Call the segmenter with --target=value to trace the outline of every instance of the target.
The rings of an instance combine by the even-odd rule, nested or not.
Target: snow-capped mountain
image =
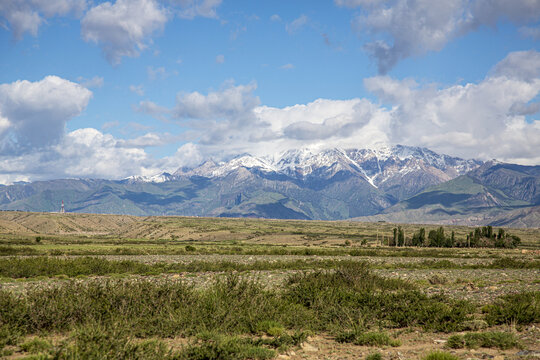
[[[462,159],[435,153],[427,148],[399,146],[371,149],[344,149],[334,148],[321,150],[299,149],[289,150],[271,157],[258,157],[246,154],[221,162],[209,160],[194,168],[181,168],[172,174],[164,173],[154,176],[135,176],[120,181],[100,179],[61,179],[0,187],[0,210],[57,211],[62,199],[68,212],[113,213],[139,215],[179,215],[202,216],[255,217],[290,219],[317,219],[336,220],[378,215],[382,220],[411,221],[456,221],[466,224],[489,222],[495,215],[500,223],[504,212],[515,209],[525,219],[523,224],[535,224],[540,204],[540,165],[536,167]]]
[[[254,169],[268,173],[275,172],[299,179],[313,175],[329,177],[340,171],[346,171],[363,177],[376,187],[399,173],[403,175],[418,170],[429,168],[438,169],[449,178],[453,178],[476,168],[483,163],[476,160],[466,160],[446,155],[440,155],[426,148],[412,147],[398,145],[393,147],[384,147],[376,149],[342,149],[336,148],[314,151],[307,149],[296,149],[287,151],[273,158],[259,157],[248,155],[243,155],[226,162],[217,163],[211,160],[205,162],[199,166],[191,169],[180,168],[172,175],[179,176],[202,176],[211,178],[224,176],[239,168]]]
[[[297,149],[289,150],[271,157],[257,157],[247,154],[236,157],[229,161],[219,162],[208,160],[195,168],[181,168],[172,174],[165,173],[150,177],[131,177],[126,181],[157,183],[176,180],[182,178],[201,177],[211,179],[223,178],[242,171],[240,178],[244,179],[250,175],[271,179],[287,179],[309,186],[323,187],[338,179],[353,178],[365,182],[375,189],[379,189],[396,200],[401,200],[414,195],[427,187],[451,180],[479,167],[483,162],[475,160],[467,160],[442,154],[438,154],[426,148],[397,145],[392,147],[386,146],[373,149],[347,149],[331,148],[318,151],[307,149]]]
[[[250,155],[242,155],[225,162],[217,162],[209,160],[194,168],[181,168],[171,175],[166,173],[151,177],[132,177],[129,181],[142,182],[160,182],[196,176],[208,178],[222,178],[240,169],[244,169],[262,176],[279,176],[289,178],[296,181],[308,182],[316,179],[319,184],[323,181],[329,181],[337,175],[355,177],[364,180],[375,188],[380,188],[398,199],[413,195],[427,186],[447,181],[464,174],[480,166],[483,162],[475,160],[469,160],[438,154],[425,148],[397,145],[392,147],[380,147],[376,149],[344,149],[334,148],[317,151],[306,149],[295,149],[286,151],[273,157],[257,157]]]

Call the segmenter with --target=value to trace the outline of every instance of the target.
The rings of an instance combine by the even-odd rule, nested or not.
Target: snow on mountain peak
[[[381,145],[375,148],[365,149],[349,149],[331,148],[320,150],[305,148],[288,150],[272,158],[257,157],[250,155],[242,155],[225,162],[216,163],[212,161],[208,161],[193,169],[188,170],[180,169],[173,175],[215,177],[223,177],[240,168],[251,169],[267,173],[278,173],[294,178],[303,179],[311,175],[329,179],[341,171],[347,172],[363,178],[376,188],[389,179],[400,178],[408,174],[426,171],[437,171],[447,177],[452,178],[474,169],[482,163],[475,160],[465,160],[445,155],[440,155],[426,148],[397,145],[393,146]],[[427,170],[430,166],[434,170]]]

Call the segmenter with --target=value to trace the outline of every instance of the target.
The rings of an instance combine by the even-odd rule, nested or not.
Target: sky
[[[61,178],[96,178],[119,179],[135,175],[149,176],[178,169],[183,166],[195,166],[208,159],[225,160],[245,153],[270,157],[293,148],[374,148],[398,144],[426,147],[437,152],[464,158],[489,159],[528,165],[540,165],[540,0],[111,0],[0,0],[0,184]]]

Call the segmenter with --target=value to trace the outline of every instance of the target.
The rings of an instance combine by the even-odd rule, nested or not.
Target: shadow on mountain
[[[157,195],[149,193],[143,192],[134,192],[128,191],[123,195],[118,197],[122,198],[120,199],[128,200],[132,201],[136,203],[142,203],[148,205],[167,205],[175,203],[180,203],[186,200],[186,198],[182,196],[178,195],[174,196],[167,196],[165,197],[161,195]]]
[[[454,194],[441,191],[433,191],[431,192],[423,193],[413,197],[405,201],[408,209],[417,209],[422,207],[422,206],[434,204],[440,204],[446,207],[450,207],[457,203],[465,200],[470,198],[471,194]]]

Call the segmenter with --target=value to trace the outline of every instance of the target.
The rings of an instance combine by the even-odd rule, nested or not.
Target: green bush
[[[52,347],[51,343],[46,340],[41,339],[37,338],[35,338],[22,344],[20,346],[23,351],[33,354],[36,354],[44,352],[52,348]]]
[[[21,335],[20,331],[17,330],[19,329],[14,329],[8,325],[6,324],[5,324],[0,326],[0,350],[1,350],[7,345],[16,345]]]
[[[519,343],[514,334],[505,332],[480,332],[476,333],[467,333],[464,335],[453,335],[448,339],[447,346],[455,349],[467,347],[468,348],[476,348],[480,347],[491,348],[496,348],[504,350],[519,347]]]
[[[162,280],[96,279],[84,281],[69,281],[49,287],[31,287],[21,295],[0,288],[0,329],[9,329],[9,333],[32,334],[42,332],[65,332],[90,323],[125,328],[129,335],[144,338],[154,336],[166,337],[187,336],[210,330],[228,334],[256,334],[262,332],[275,337],[285,336],[289,330],[317,330],[338,333],[355,327],[360,322],[371,327],[383,323],[387,326],[396,327],[420,326],[427,330],[449,332],[462,328],[474,309],[470,303],[438,297],[431,297],[413,289],[412,285],[404,281],[387,279],[375,275],[362,263],[332,271],[319,271],[291,276],[282,290],[268,289],[258,283],[241,279],[238,275],[230,274],[200,289],[175,281]]]
[[[256,326],[256,329],[257,333],[263,333],[270,336],[278,336],[284,333],[285,330],[283,326],[279,323],[275,321],[270,320],[270,321],[267,320],[259,322]]]
[[[439,351],[435,351],[430,353],[425,357],[424,356],[423,360],[459,360],[459,358],[458,357],[446,352]]]
[[[526,292],[522,293],[506,295],[496,300],[494,304],[488,305],[484,307],[486,321],[491,325],[504,324],[511,324],[513,323],[523,325],[540,322],[540,292]]]
[[[196,341],[187,346],[179,355],[178,359],[201,360],[230,360],[253,359],[270,359],[275,357],[275,351],[256,345],[253,340],[247,338],[243,338],[227,336],[210,332],[211,333],[203,333],[198,336]]]
[[[382,355],[379,353],[373,353],[369,354],[366,358],[366,360],[382,360]]]
[[[65,342],[54,350],[53,354],[56,359],[134,359],[142,360],[165,359],[176,359],[177,357],[167,350],[164,344],[155,340],[148,340],[135,342],[128,337],[125,329],[112,327],[104,327],[99,324],[89,324],[77,329],[69,342]]]

